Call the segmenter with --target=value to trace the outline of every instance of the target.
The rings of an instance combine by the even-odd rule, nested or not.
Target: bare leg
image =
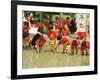
[[[74,53],[74,49],[71,49],[71,55],[75,54]]]
[[[88,53],[88,49],[86,49],[86,56],[90,55]]]
[[[78,46],[76,49],[76,54],[78,54]]]
[[[63,48],[63,55],[66,51],[66,45],[64,43]]]
[[[82,49],[81,54],[84,55],[84,50],[83,51]]]

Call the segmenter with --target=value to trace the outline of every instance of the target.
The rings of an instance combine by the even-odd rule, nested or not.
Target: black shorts
[[[35,46],[36,45],[36,41],[40,38],[40,34],[37,33],[33,38],[32,41],[32,45]]]
[[[27,31],[23,32],[23,38],[27,38],[25,37],[29,36],[29,33],[30,32]]]

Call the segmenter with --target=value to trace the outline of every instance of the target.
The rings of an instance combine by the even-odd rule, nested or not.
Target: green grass
[[[23,49],[22,57],[23,55],[22,62],[22,66],[24,69],[29,68],[38,68],[53,67],[67,67],[71,66],[69,67],[74,66],[82,66],[89,65],[90,60],[89,62],[89,60],[90,56],[87,56],[83,55],[85,56],[79,55],[72,55],[72,56],[68,54],[62,54],[61,50],[58,54],[58,52],[52,52],[48,50],[44,51],[40,53],[35,53],[37,52],[33,49]]]

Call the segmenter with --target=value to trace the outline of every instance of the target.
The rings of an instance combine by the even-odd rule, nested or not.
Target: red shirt
[[[36,28],[39,28],[41,25],[41,23],[37,22],[34,24]]]
[[[48,30],[49,25],[49,21],[44,21],[44,23],[43,23],[47,28]]]
[[[23,28],[23,32],[30,29],[29,26],[24,26]]]
[[[46,38],[44,36],[43,40],[38,39],[37,42],[37,46],[40,47],[44,46],[46,42]]]
[[[56,20],[55,23],[55,30],[59,29],[61,25],[61,24],[60,20]]]
[[[90,46],[90,42],[88,40],[86,43],[86,46],[89,50]]]
[[[70,22],[72,21],[68,20],[64,20],[64,25],[70,25]]]
[[[63,29],[62,28],[61,33],[63,36],[66,36],[67,32],[67,30]]]
[[[56,39],[57,35],[57,32],[55,31],[49,31],[48,34],[49,39],[52,39],[50,40],[55,39]]]
[[[68,40],[66,36],[63,36],[61,40],[59,41],[59,45],[62,44],[66,44]]]
[[[65,43],[69,46],[71,46],[71,41],[67,41],[67,43]]]

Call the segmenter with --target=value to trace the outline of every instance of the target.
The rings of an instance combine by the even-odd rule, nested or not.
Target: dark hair
[[[56,15],[55,19],[59,19],[58,15],[57,17]]]
[[[36,20],[30,20],[31,24],[35,24],[36,22]]]
[[[52,25],[53,25],[53,21],[49,21],[49,24]]]
[[[86,40],[82,41],[81,45],[84,46],[86,45],[86,41],[84,41]]]
[[[49,26],[49,30],[52,30],[53,29],[53,25],[51,23]]]
[[[71,19],[68,17],[66,17],[66,19]]]
[[[58,36],[57,34],[57,40],[61,40],[62,36],[60,33]]]
[[[37,19],[37,22],[41,22],[41,20],[39,19]]]
[[[30,12],[24,12],[24,16],[25,18],[29,16],[30,14]]]
[[[79,37],[76,37],[76,39],[79,39]]]
[[[40,35],[39,39],[42,40],[44,39],[43,36],[44,35]]]
[[[24,23],[23,21],[24,26],[28,26],[29,24],[29,23],[25,21]]]
[[[73,20],[76,20],[76,18],[73,18]]]
[[[73,46],[77,46],[77,41],[75,40],[73,40],[72,43]]]
[[[39,32],[42,34],[44,34],[43,27],[44,26],[40,26],[38,29],[38,33]]]

